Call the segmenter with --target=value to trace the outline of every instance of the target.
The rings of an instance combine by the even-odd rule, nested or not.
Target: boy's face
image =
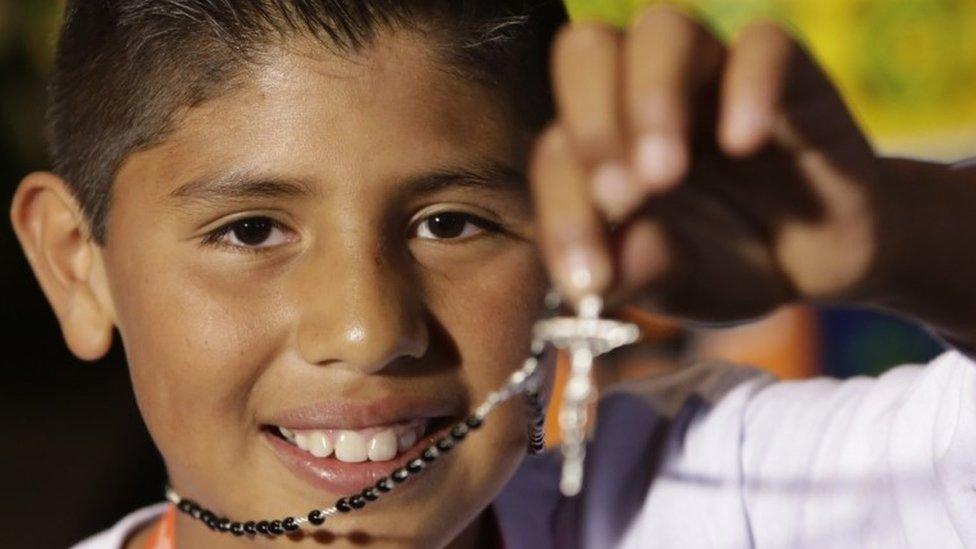
[[[337,498],[367,487],[429,443],[422,440],[392,460],[345,463],[332,455],[320,459],[279,436],[279,428],[322,430],[346,459],[357,460],[358,443],[373,444],[379,456],[390,450],[374,436],[391,428],[399,444],[409,444],[409,431],[429,424],[424,440],[478,403],[518,365],[528,350],[530,328],[546,286],[532,238],[530,202],[520,178],[530,139],[495,93],[450,74],[423,43],[404,34],[382,38],[375,47],[344,61],[310,45],[277,52],[227,94],[183,112],[165,143],[129,157],[117,175],[103,259],[118,328],[124,342],[139,405],[178,492],[234,519],[281,517],[331,505]],[[342,516],[324,526],[338,537],[360,532],[378,541],[425,545],[445,543],[489,502],[517,466],[525,441],[524,411],[516,404],[501,407],[479,432],[429,470],[365,511]]]

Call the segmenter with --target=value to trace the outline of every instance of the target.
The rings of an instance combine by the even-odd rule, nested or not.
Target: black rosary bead
[[[480,428],[483,423],[482,419],[475,415],[471,415],[465,420],[465,424],[471,429],[476,429]]]
[[[379,499],[379,495],[378,491],[374,488],[365,488],[361,494],[363,498],[364,498],[368,501],[375,501]]]
[[[256,523],[253,521],[249,521],[243,524],[243,530],[245,534],[250,535],[255,535],[257,532],[256,527]]]
[[[261,521],[256,524],[255,528],[258,533],[263,534],[269,534],[269,525],[268,521]]]
[[[308,515],[308,519],[309,523],[318,526],[325,522],[325,518],[323,514],[320,510],[312,510]]]
[[[190,514],[194,506],[194,502],[191,500],[181,500],[177,506],[180,511],[185,513]]]
[[[273,535],[281,535],[284,531],[281,521],[277,520],[274,520],[269,523],[268,528],[268,532]]]
[[[224,517],[225,518],[220,518],[217,522],[217,526],[219,531],[225,533],[230,531],[231,527],[231,522],[228,518]]]
[[[425,467],[425,463],[423,460],[418,458],[413,460],[408,463],[406,467],[409,473],[418,473]]]
[[[244,533],[244,528],[242,524],[238,522],[232,522],[230,529],[231,533],[235,536],[242,536]]]
[[[214,514],[210,511],[204,510],[201,515],[200,520],[208,527],[212,529],[216,529],[216,518]]]
[[[348,498],[341,498],[336,502],[335,506],[338,511],[345,513],[350,512],[352,509],[347,499]]]
[[[448,452],[454,447],[455,443],[454,439],[448,437],[444,437],[437,441],[436,446],[440,452]]]
[[[388,492],[392,490],[393,486],[393,482],[388,478],[381,478],[376,484],[376,488],[381,492]]]
[[[357,509],[361,509],[366,506],[366,501],[361,495],[357,494],[349,497],[348,501],[352,508]]]
[[[293,517],[286,517],[282,522],[282,526],[286,532],[293,532],[299,529],[299,526],[296,521]]]
[[[409,471],[405,468],[401,468],[394,471],[391,475],[391,477],[395,482],[400,483],[404,482],[409,476]]]
[[[426,449],[421,456],[421,459],[426,462],[433,462],[439,457],[439,453],[435,446]]]
[[[463,440],[467,434],[469,429],[465,423],[459,423],[452,428],[450,432],[451,437],[458,441]]]

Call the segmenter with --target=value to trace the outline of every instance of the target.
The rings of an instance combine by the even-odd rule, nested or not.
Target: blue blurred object
[[[863,375],[877,375],[896,365],[912,363],[925,363],[943,351],[944,346],[923,328],[911,322],[876,312],[841,308],[829,308],[819,311],[819,322],[823,373],[841,378]]]

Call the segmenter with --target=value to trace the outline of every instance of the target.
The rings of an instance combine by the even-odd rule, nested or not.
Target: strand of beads
[[[528,427],[528,453],[531,455],[538,455],[543,453],[545,449],[545,435],[544,428],[546,417],[545,404],[539,392],[540,387],[539,376],[531,376],[531,379],[525,384],[524,395],[527,415],[529,416]]]
[[[524,362],[522,367],[514,372],[500,389],[488,395],[484,402],[467,418],[455,424],[446,435],[436,441],[423,451],[421,455],[377,482],[357,493],[343,497],[330,507],[312,510],[304,516],[290,516],[279,519],[248,521],[235,521],[221,516],[189,499],[183,498],[170,487],[166,487],[166,496],[178,510],[203,523],[212,530],[237,536],[250,536],[263,535],[272,537],[295,532],[308,525],[320,526],[332,516],[357,511],[378,500],[412,477],[421,474],[429,465],[461,443],[470,432],[481,427],[485,419],[497,406],[516,395],[524,393],[530,395],[538,404],[538,367],[544,344],[539,342],[532,345],[533,354]],[[541,423],[539,428],[531,433],[530,448],[534,449],[537,438],[541,449]]]

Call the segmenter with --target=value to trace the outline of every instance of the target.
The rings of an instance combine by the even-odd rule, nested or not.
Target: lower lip
[[[319,490],[342,495],[351,495],[373,486],[382,478],[389,476],[395,470],[406,466],[408,462],[420,456],[422,452],[442,436],[447,435],[452,423],[447,426],[422,438],[413,446],[390,461],[380,462],[365,461],[358,463],[343,462],[333,457],[317,458],[265,429],[263,434],[277,456],[290,471]]]

